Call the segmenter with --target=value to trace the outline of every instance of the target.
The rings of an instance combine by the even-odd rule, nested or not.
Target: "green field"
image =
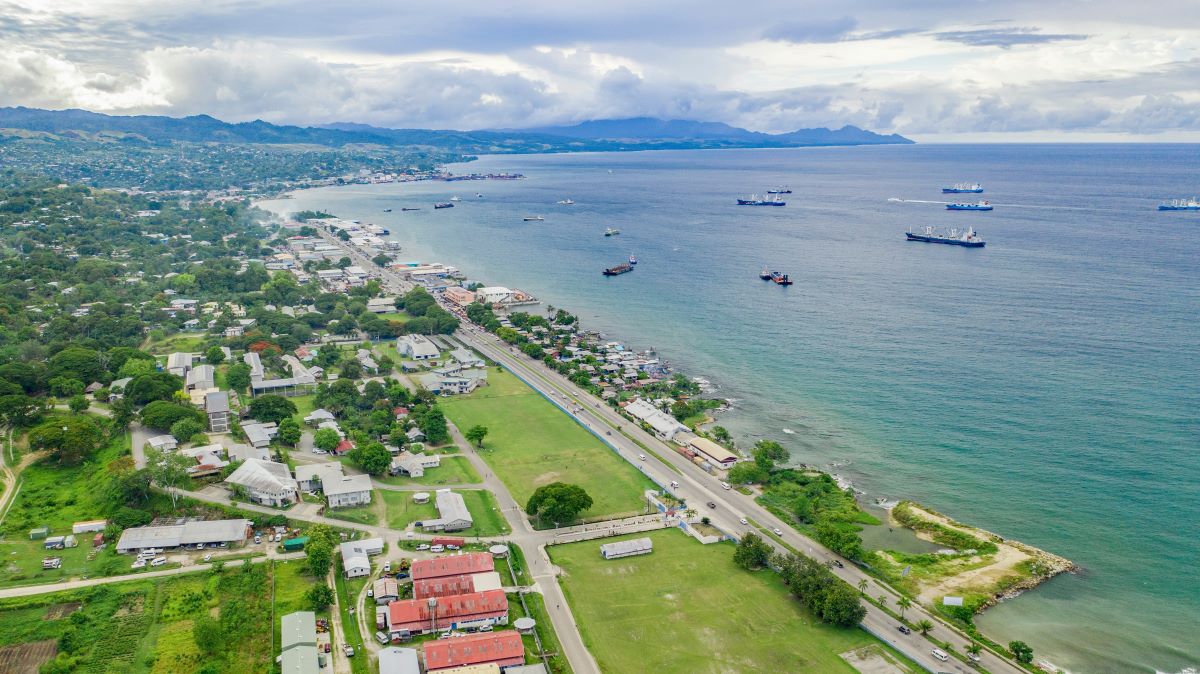
[[[739,568],[732,562],[733,543],[703,545],[674,529],[609,539],[602,542],[649,536],[655,545],[650,555],[608,561],[599,556],[599,540],[547,548],[554,562],[565,571],[561,581],[585,643],[603,671],[704,672],[751,671],[774,672],[855,672],[838,654],[877,642],[862,629],[843,629],[822,624],[788,593],[779,577],[767,570],[750,573]]]
[[[199,332],[197,333],[178,333],[166,336],[160,340],[148,339],[143,348],[150,353],[159,354],[165,354],[175,352],[187,352],[194,353],[198,352],[209,337],[206,333]]]
[[[483,537],[510,533],[511,529],[504,518],[493,495],[485,490],[455,490],[462,496],[474,520],[474,526],[465,530],[454,532],[454,535]],[[432,502],[422,505],[415,504],[412,499],[412,492],[402,492],[382,490],[376,490],[375,494],[386,504],[386,525],[391,528],[402,530],[413,522],[438,518],[438,512]]]
[[[524,504],[538,486],[557,481],[581,485],[594,500],[593,507],[582,514],[585,519],[642,512],[644,504],[643,490],[655,488],[653,483],[567,415],[510,373],[490,368],[488,385],[467,396],[444,399],[439,403],[448,418],[462,431],[478,424],[487,427],[489,431],[480,454],[506,485],[518,503]]]
[[[386,484],[405,485],[415,484],[435,486],[450,485],[478,484],[482,481],[478,473],[470,463],[467,458],[459,456],[443,457],[440,466],[426,470],[426,474],[418,478],[384,475],[375,479]]]

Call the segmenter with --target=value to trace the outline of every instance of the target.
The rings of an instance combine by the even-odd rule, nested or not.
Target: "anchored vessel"
[[[525,216],[522,221],[544,221],[544,217],[540,216]]]
[[[789,286],[793,284],[788,275],[777,271],[772,271],[770,280],[777,284],[783,286]]]
[[[575,203],[573,200],[568,198],[568,199],[561,200],[557,202],[557,204],[562,205],[574,205]]]
[[[403,212],[420,210],[420,208],[418,207],[402,207],[401,210]]]
[[[455,204],[447,202],[440,202],[434,204],[434,208],[437,209],[453,208]]]
[[[1200,211],[1200,199],[1194,197],[1186,199],[1177,199],[1162,203],[1158,206],[1158,210],[1163,211]]]
[[[983,193],[984,190],[981,184],[977,183],[959,183],[949,187],[942,188],[942,193],[952,194],[953,193]]]
[[[773,189],[767,191],[767,194],[771,195],[780,194],[791,194],[792,190],[786,186],[780,186]]]
[[[452,202],[458,202],[462,199],[456,196],[454,196],[450,198],[451,203]]]
[[[391,208],[386,208],[382,210],[384,211],[382,212],[388,213],[392,212],[393,209]]]
[[[605,230],[604,236],[609,237],[621,234],[620,233],[620,230],[610,227]]]
[[[606,268],[603,272],[603,275],[608,276],[615,276],[629,272],[633,270],[633,265],[625,263],[627,264],[621,264],[610,268]]]
[[[746,198],[737,198],[737,205],[758,206],[785,206],[786,202],[781,199],[777,194],[769,194],[763,198],[756,194]]]
[[[631,254],[628,259],[629,264],[631,265],[635,265],[638,263],[638,259],[635,255]]]
[[[993,210],[993,206],[987,201],[981,201],[976,203],[951,203],[946,205],[946,210],[979,211],[989,211]]]
[[[772,280],[772,271],[768,269],[765,265],[760,274],[760,279],[765,280]]]
[[[937,229],[931,226],[925,226],[918,232],[914,232],[910,229],[906,234],[906,240],[933,243],[938,243],[968,247],[984,247],[985,243],[971,227],[961,230],[954,228],[945,231]]]

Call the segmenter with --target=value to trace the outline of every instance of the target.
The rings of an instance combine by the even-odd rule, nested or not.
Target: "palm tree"
[[[896,602],[899,609],[902,620],[903,620],[905,611],[912,606],[912,601],[907,597],[902,597]]]
[[[921,635],[927,635],[929,631],[933,629],[934,625],[932,622],[927,619],[921,619],[916,625],[917,629],[923,634]]]
[[[970,655],[977,656],[982,651],[982,647],[979,643],[972,642],[965,647],[965,651]]]
[[[864,578],[859,581],[857,585],[860,592],[861,596],[865,597],[865,592],[868,585],[868,581]]]

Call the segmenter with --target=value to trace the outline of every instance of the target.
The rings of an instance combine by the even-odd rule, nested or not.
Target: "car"
[[[971,662],[976,663],[981,663],[981,658],[978,654],[972,653],[967,653],[966,656]]]
[[[157,557],[150,561],[150,566],[161,566],[167,564],[167,558],[163,556],[159,556],[161,557]]]
[[[410,539],[414,538],[415,534],[415,533],[411,531],[407,531],[409,532],[406,532],[405,537]]]
[[[904,625],[898,625],[898,631],[903,634],[908,635],[912,635],[912,630]]]
[[[139,559],[131,565],[131,569],[138,569],[145,568],[148,562],[144,559]]]
[[[428,544],[421,543],[423,544],[417,544],[416,549],[418,551],[425,551],[430,550],[431,546]]]
[[[717,506],[714,502],[710,501],[705,504],[711,509],[715,509]]]
[[[197,550],[202,550],[206,547],[204,543],[199,543],[195,546]]]
[[[489,632],[493,631],[493,626],[491,625],[484,625],[478,629],[478,632]]]
[[[838,567],[839,568],[845,568],[843,563],[839,560],[834,559],[833,562],[834,566]]]
[[[442,553],[446,548],[442,545],[434,545],[429,548],[429,552],[437,553]]]
[[[411,575],[407,572],[403,572],[403,571],[395,574],[395,578],[398,580],[407,578]]]
[[[348,657],[353,657],[355,653],[354,647],[348,644],[344,644],[342,648],[344,653]]]
[[[389,640],[389,637],[387,633],[380,631],[376,631],[375,636],[376,640],[381,644],[387,644]]]
[[[331,652],[331,643],[327,641],[324,645],[324,650],[327,654]]]
[[[374,596],[373,589],[369,588],[367,590],[367,597],[373,598]]]
[[[639,454],[638,456],[639,460],[644,461],[648,460],[645,454]]]
[[[219,545],[220,548],[228,548],[228,542],[221,542]]]
[[[327,451],[322,449],[316,448],[314,448],[311,452],[317,455],[327,455],[328,453]]]
[[[383,571],[386,573],[390,573],[391,571],[392,564],[390,560],[384,563],[383,567]]]
[[[203,562],[207,562],[211,561],[212,557],[212,555],[211,554],[207,554],[203,556],[202,560]]]
[[[731,484],[727,482],[721,482],[721,487],[725,490],[731,490],[732,488]]]
[[[740,524],[744,525],[748,525],[748,520],[744,517],[739,519]]]
[[[448,544],[444,547],[448,550],[460,550],[461,548],[460,546],[453,544]]]
[[[778,536],[782,536],[783,534],[782,530],[778,528],[773,528],[772,530],[774,534]]]
[[[680,484],[676,481],[671,481],[670,483],[670,487],[673,488],[678,488]]]

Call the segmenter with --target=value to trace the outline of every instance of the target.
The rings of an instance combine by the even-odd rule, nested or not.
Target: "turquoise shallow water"
[[[1198,147],[1185,145],[941,146],[486,157],[458,171],[512,170],[527,174],[527,181],[356,186],[307,191],[267,206],[285,211],[314,208],[389,226],[410,259],[445,261],[488,283],[520,287],[639,347],[654,346],[681,370],[711,379],[736,407],[721,420],[745,445],[764,435],[784,441],[800,462],[851,462],[838,470],[870,494],[917,499],[947,514],[1069,557],[1085,568],[987,612],[979,622],[997,640],[1025,639],[1041,657],[1077,672],[1179,671],[1200,665],[1200,285],[1200,214],[1156,212],[1159,199],[1195,194]],[[974,224],[989,244],[982,251],[904,242],[904,229],[924,224]],[[941,202],[940,185],[969,180],[984,183],[993,213],[946,213],[940,203],[889,202],[890,198]],[[781,184],[794,188],[786,208],[738,208],[733,197]],[[634,252],[641,260],[636,272],[608,280],[598,273]],[[797,285],[784,289],[756,278],[764,263],[791,274]],[[433,212],[432,201],[461,196],[459,207]],[[620,237],[602,237],[607,226],[621,228]],[[522,222],[521,216],[541,214],[545,222]],[[554,205],[569,196],[576,206]]]

